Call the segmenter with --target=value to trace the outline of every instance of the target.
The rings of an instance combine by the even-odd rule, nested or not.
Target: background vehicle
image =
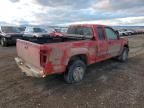
[[[21,26],[17,28],[22,32],[23,34],[24,32],[26,28],[26,27]]]
[[[27,74],[28,76],[41,77],[45,77],[46,75],[55,74],[64,74],[64,77],[67,83],[75,83],[80,81],[83,79],[84,75],[87,65],[88,65],[105,60],[111,58],[115,57],[122,61],[126,61],[128,57],[128,53],[129,49],[128,44],[128,39],[123,37],[121,38],[117,34],[111,27],[107,26],[91,24],[84,24],[82,25],[73,25],[69,27],[67,32],[68,33],[63,36],[55,37],[51,37],[42,41],[40,40],[33,41],[17,40],[17,52],[18,56],[19,57],[15,58],[16,62],[22,71],[23,72]]]
[[[18,27],[10,26],[1,26],[0,29],[0,42],[1,46],[7,46],[11,44],[15,44],[16,43],[16,39],[22,39],[23,34],[21,32]]]
[[[124,29],[125,32],[129,35],[133,35],[134,33],[134,31],[130,29]]]
[[[129,32],[130,30],[132,35],[136,35],[137,33],[137,31],[133,29],[129,29]]]
[[[119,30],[118,31],[119,35],[122,36],[128,36],[133,35],[138,33],[134,30],[132,29],[121,29]]]
[[[137,34],[144,34],[144,30],[137,30]]]
[[[52,36],[56,37],[60,36],[64,36],[64,35],[67,31],[67,27],[50,27],[52,28],[48,28],[49,35]]]
[[[129,34],[124,30],[118,30],[119,35],[122,36],[127,36]]]
[[[48,36],[48,32],[43,28],[39,27],[26,27],[26,28],[23,35],[24,39],[34,39],[38,38],[47,37]]]

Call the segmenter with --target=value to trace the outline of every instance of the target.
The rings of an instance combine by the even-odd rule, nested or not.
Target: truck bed
[[[58,47],[59,46],[60,48],[67,45],[66,42],[71,42],[69,41],[74,42],[86,40],[79,37],[75,38],[77,37],[50,37],[48,38],[42,38],[36,39],[24,40],[18,39],[17,42],[17,53],[19,58],[25,63],[27,63],[27,65],[30,65],[37,68],[37,69],[41,69],[42,68],[41,59],[41,54],[43,50],[43,49],[48,50],[52,49],[59,50],[59,51],[57,52],[61,53],[60,52],[64,53],[63,52],[62,48],[60,51]],[[54,45],[50,43],[55,43]],[[58,44],[58,43],[62,43],[63,44]],[[44,48],[47,47],[46,49]],[[50,53],[49,51],[48,53]]]
[[[28,39],[27,41],[33,42],[34,43],[41,44],[54,43],[67,42],[73,41],[77,41],[89,39],[90,38],[87,38],[82,35],[67,35],[69,36],[55,37],[49,37],[45,38],[33,39]]]

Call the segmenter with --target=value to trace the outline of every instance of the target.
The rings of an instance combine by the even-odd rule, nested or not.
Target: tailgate
[[[41,67],[40,64],[40,46],[41,45],[37,44],[27,41],[23,40],[19,40],[18,38],[17,43],[17,54],[19,58],[20,58],[25,62],[35,67],[40,68]]]

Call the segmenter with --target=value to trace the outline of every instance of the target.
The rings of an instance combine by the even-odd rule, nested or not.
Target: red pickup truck
[[[128,44],[128,39],[123,37],[120,38],[118,34],[111,27],[102,25],[90,24],[85,24],[81,25],[70,25],[67,31],[67,34],[64,35],[59,37],[51,37],[48,39],[43,40],[27,41],[18,39],[17,42],[17,53],[18,57],[15,58],[15,60],[22,72],[26,73],[26,75],[36,77],[44,77],[51,74],[63,74],[64,78],[67,83],[75,83],[79,82],[83,79],[86,68],[89,65],[98,62],[111,58],[115,57],[122,61],[126,61],[128,58],[129,47]]]

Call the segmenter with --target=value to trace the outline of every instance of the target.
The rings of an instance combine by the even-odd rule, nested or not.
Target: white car
[[[120,29],[122,30],[118,30],[120,36],[126,36],[135,34],[137,33],[133,30],[129,29]]]
[[[126,36],[130,34],[126,31],[124,30],[118,30],[119,35],[122,36]]]
[[[27,38],[25,37],[30,38],[37,38],[44,37],[48,36],[48,32],[43,28],[37,27],[26,27],[25,31],[24,32],[23,37]]]

